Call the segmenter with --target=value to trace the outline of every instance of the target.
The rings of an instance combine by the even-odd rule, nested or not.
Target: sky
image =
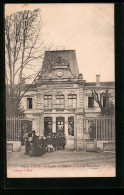
[[[103,3],[95,4],[96,3],[90,4],[79,3],[71,4],[48,4],[5,4],[5,15],[9,15],[14,12],[21,11],[27,9],[33,9],[40,8],[43,20],[45,24],[43,28],[44,35],[46,36],[46,40],[45,44],[52,45],[51,50],[55,50],[59,48],[68,49],[66,50],[71,50],[71,49],[76,51],[77,60],[78,64],[79,72],[83,74],[83,78],[88,82],[94,82],[96,79],[96,73],[101,75],[100,81],[114,81],[114,4],[101,4]]]

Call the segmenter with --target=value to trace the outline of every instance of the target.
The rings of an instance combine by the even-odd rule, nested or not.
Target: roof
[[[36,85],[34,84],[26,84],[23,86],[23,90],[27,90],[28,88],[28,91],[32,91],[36,90]],[[114,87],[115,86],[115,82],[114,81],[112,82],[100,82],[100,87]],[[92,87],[96,87],[96,82],[87,82],[86,81],[85,86]]]
[[[77,61],[76,54],[75,50],[56,50],[54,51],[45,51],[45,54],[42,68],[42,72],[46,72],[46,71],[48,72],[51,68],[51,66],[55,63],[59,56],[60,57],[63,59],[68,61],[69,62],[71,71],[74,76],[77,77],[79,76],[79,73]]]
[[[22,90],[26,91],[25,90],[31,91],[35,91],[36,89],[36,85],[34,84],[25,84],[22,86]]]
[[[100,82],[100,86],[106,87],[111,86],[115,87],[113,86],[115,86],[115,82],[113,81],[109,82]],[[86,81],[85,86],[90,86],[88,87],[92,86],[90,87],[95,86],[96,86],[96,82],[87,82]]]

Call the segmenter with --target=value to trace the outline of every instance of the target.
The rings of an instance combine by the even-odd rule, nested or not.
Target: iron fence
[[[101,116],[99,117],[88,117],[84,118],[84,139],[91,139],[89,140],[98,139],[96,140],[101,141],[105,140],[106,141],[111,140],[115,140],[115,118],[111,116]]]
[[[33,128],[31,127],[32,125],[32,119],[25,118],[24,116],[8,116],[10,117],[6,117],[6,140],[9,141],[22,141],[21,139],[23,135],[28,129],[31,130],[30,128]]]

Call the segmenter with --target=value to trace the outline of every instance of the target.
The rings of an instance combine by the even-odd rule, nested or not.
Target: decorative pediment
[[[75,77],[71,72],[69,68],[67,69],[63,68],[59,68],[57,69],[53,69],[47,74],[49,75],[46,75],[44,79],[45,79],[55,80],[53,79],[57,80],[70,79],[74,79]]]
[[[52,64],[52,69],[61,68],[68,68],[70,65],[68,61],[62,58],[60,57],[62,56],[59,56],[56,61]]]

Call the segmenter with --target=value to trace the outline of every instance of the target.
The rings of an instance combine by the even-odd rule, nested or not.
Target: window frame
[[[52,127],[53,129],[52,125],[53,123],[52,119],[53,121],[52,117],[44,117],[44,136],[46,136],[50,133],[52,133]],[[46,128],[47,125],[47,130]]]
[[[43,97],[44,109],[52,109],[52,95],[50,94],[45,94]]]
[[[76,109],[77,107],[77,94],[68,94],[68,106],[72,106],[72,109]],[[74,101],[75,99],[75,103]]]
[[[33,109],[33,99],[28,97],[27,100],[27,109],[31,109],[29,110]],[[31,103],[30,101],[31,99]]]
[[[52,95],[44,95],[43,99],[44,97],[44,100],[52,100]],[[46,97],[47,97],[47,98],[46,99]],[[51,98],[50,99],[50,97],[51,97]]]
[[[58,95],[55,95],[55,102],[56,108],[60,109],[64,109],[65,107],[65,96],[62,94]]]
[[[70,136],[74,136],[74,116],[70,116],[69,118],[68,116],[68,135]],[[69,132],[69,125],[72,126],[73,126],[73,128],[71,134]]]
[[[105,108],[107,103],[107,96],[103,95],[103,101],[102,104],[103,104],[103,108]],[[109,102],[109,96],[108,96],[108,102]],[[104,104],[104,100],[106,100]],[[106,99],[105,99],[106,98]]]
[[[92,96],[88,96],[88,108],[92,108],[90,109],[94,108],[94,98]],[[90,100],[92,97],[92,106],[90,106],[89,102],[89,98]]]
[[[56,133],[60,133],[59,132],[61,133],[65,133],[65,117],[56,117]],[[63,127],[63,132],[59,131],[58,131],[58,127],[62,127],[61,126]],[[59,124],[58,125],[58,123],[59,123]]]

